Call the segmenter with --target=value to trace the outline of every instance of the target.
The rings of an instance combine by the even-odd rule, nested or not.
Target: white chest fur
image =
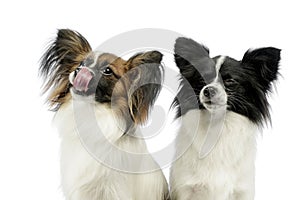
[[[176,148],[182,150],[186,145],[191,144],[185,152],[174,164],[171,170],[170,182],[171,186],[171,193],[174,199],[180,200],[183,199],[207,199],[221,200],[234,199],[253,199],[254,191],[254,163],[256,147],[256,142],[255,142],[257,127],[246,118],[233,112],[227,112],[224,121],[222,121],[223,125],[219,139],[214,147],[208,155],[204,158],[200,158],[199,153],[206,137],[206,134],[210,124],[210,115],[208,111],[192,110],[182,117],[182,125],[176,140]],[[199,123],[195,123],[196,116],[200,116]]]
[[[136,174],[124,172],[102,164],[96,160],[92,153],[87,151],[78,132],[78,122],[74,113],[74,105],[72,101],[60,107],[54,119],[54,124],[57,128],[62,140],[61,143],[61,166],[62,188],[67,200],[94,200],[129,199],[133,200],[146,199],[153,199],[162,200],[167,192],[167,185],[164,176],[160,170],[154,172],[142,174]],[[98,104],[95,108],[94,116],[102,132],[108,141],[114,146],[127,151],[143,153],[148,152],[144,141],[131,136],[123,135],[124,132],[122,119],[116,119],[111,110],[106,105]],[[121,157],[117,154],[111,153],[108,149],[108,152],[97,152],[105,154],[108,159],[117,160],[120,165],[126,165],[129,160]],[[88,133],[83,133],[90,144],[93,144],[97,151],[97,145],[101,145],[103,141],[98,141],[92,137],[88,137]],[[89,127],[89,122],[86,118],[84,127]],[[85,116],[78,116],[84,119]],[[77,105],[75,109],[80,109]],[[157,164],[153,160],[153,165]]]

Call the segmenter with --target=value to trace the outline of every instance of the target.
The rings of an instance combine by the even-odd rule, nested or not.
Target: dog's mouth
[[[210,100],[208,100],[203,103],[209,105],[210,105],[214,103]]]
[[[211,105],[222,106],[226,105],[226,103],[217,101],[209,100],[207,100],[202,103],[206,105]]]
[[[87,92],[89,89],[89,85],[93,77],[93,75],[91,71],[86,67],[80,67],[82,68],[77,68],[74,72],[73,77],[71,83],[72,83],[75,90],[79,92]]]
[[[207,98],[207,99],[202,100],[202,103],[205,108],[209,110],[213,110],[218,109],[225,106],[226,108],[227,104],[226,101],[222,101],[222,100],[218,98],[216,99]]]

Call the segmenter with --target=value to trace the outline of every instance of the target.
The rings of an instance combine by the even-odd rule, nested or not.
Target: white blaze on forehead
[[[215,67],[216,71],[216,77],[215,82],[218,81],[219,71],[224,62],[226,58],[226,56],[220,56],[217,60]]]
[[[98,61],[99,56],[103,53],[102,52],[96,51],[97,52],[93,52],[93,60],[94,62],[88,67],[92,68],[96,66]]]

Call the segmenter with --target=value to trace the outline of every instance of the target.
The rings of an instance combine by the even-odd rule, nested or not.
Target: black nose
[[[217,92],[216,93],[216,88],[209,86],[211,87],[206,87],[203,92],[204,96],[210,98],[214,97],[215,96]]]

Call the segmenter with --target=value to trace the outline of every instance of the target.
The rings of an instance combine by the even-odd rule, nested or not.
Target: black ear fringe
[[[248,50],[245,54],[242,60],[243,65],[244,67],[254,71],[258,74],[261,79],[260,80],[264,87],[264,89],[268,90],[270,89],[270,85],[272,81],[277,80],[279,67],[279,63],[281,58],[280,54],[282,50],[272,47],[267,47],[265,48],[261,48],[253,50]]]
[[[183,37],[176,38],[176,41],[174,47],[174,54],[175,62],[180,72],[180,79],[179,77],[180,85],[179,90],[170,108],[171,109],[176,109],[176,114],[175,119],[183,115],[190,109],[199,109],[200,103],[198,98],[195,94],[195,92],[192,88],[197,85],[201,82],[209,81],[210,77],[215,75],[215,64],[213,60],[209,56],[209,50],[206,46],[202,45],[191,39]]]
[[[175,62],[180,71],[181,75],[187,79],[189,80],[196,76],[200,76],[206,80],[207,81],[208,81],[213,77],[215,76],[215,63],[213,59],[209,57],[209,49],[206,47],[202,45],[191,39],[180,37],[179,39],[178,37],[174,46],[174,54]]]
[[[257,92],[256,97],[255,107],[250,110],[258,110],[253,115],[252,121],[257,124],[261,126],[265,125],[272,124],[270,112],[270,106],[267,98],[268,92],[271,92],[272,86],[277,79],[279,75],[279,63],[281,58],[280,53],[281,55],[281,50],[273,47],[267,47],[252,50],[251,49],[246,52],[241,62],[243,68],[247,74],[250,80],[252,78],[252,86],[255,90]]]
[[[191,72],[186,72],[186,70],[191,71],[192,67],[187,67],[191,65],[196,65],[195,60],[201,59],[203,57],[209,57],[209,49],[203,45],[202,45],[191,39],[183,37],[179,37],[178,39],[177,37],[174,47],[174,53],[175,61],[177,65],[181,72],[183,72],[187,74],[193,73]]]
[[[195,41],[189,38],[181,37],[180,37],[176,39],[174,47],[175,54],[185,56],[185,59],[192,60],[198,57],[205,56],[205,57],[209,57],[209,50],[206,46],[202,45]]]
[[[202,106],[199,99],[198,95],[196,95],[196,91],[193,90],[187,80],[181,80],[180,87],[179,85],[179,90],[170,107],[170,109],[175,109],[176,113],[175,114],[175,119],[180,117],[185,114],[190,110],[196,109],[200,109]]]
[[[40,62],[39,74],[44,80],[43,93],[46,93],[51,87],[51,91],[47,100],[48,103],[52,106],[55,104],[60,102],[60,99],[64,97],[68,91],[68,85],[68,77],[70,73],[71,73],[75,66],[78,66],[83,59],[85,55],[91,51],[91,47],[87,41],[80,33],[67,29],[59,29],[57,35],[56,39],[50,43],[46,51],[43,55]]]

